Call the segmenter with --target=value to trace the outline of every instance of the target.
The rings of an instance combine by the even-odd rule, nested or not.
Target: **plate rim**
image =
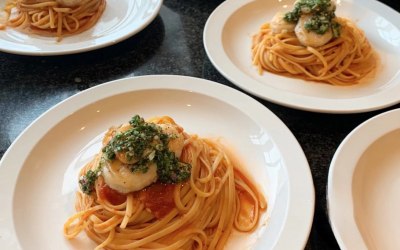
[[[303,248],[306,244],[310,233],[314,215],[315,193],[311,171],[303,150],[295,137],[286,125],[271,111],[256,100],[233,88],[208,80],[194,77],[174,75],[148,75],[120,79],[101,84],[78,93],[68,98],[46,111],[31,123],[14,141],[5,153],[0,162],[0,189],[4,190],[0,194],[0,203],[5,203],[4,209],[0,210],[0,221],[3,221],[15,233],[12,217],[8,221],[4,220],[5,214],[12,212],[12,199],[16,185],[13,181],[21,170],[24,164],[24,158],[29,156],[30,151],[49,130],[75,111],[100,100],[124,93],[144,90],[159,89],[189,91],[212,97],[231,105],[245,114],[249,106],[266,116],[261,117],[249,117],[260,125],[265,124],[279,125],[277,132],[269,135],[277,144],[285,162],[285,170],[288,176],[289,197],[285,220],[275,245],[274,249]],[[282,150],[283,142],[291,142],[285,147],[293,149],[289,152]],[[0,237],[0,245],[4,243],[5,237]],[[145,80],[147,84],[134,84]],[[233,105],[233,100],[241,100]],[[19,154],[24,157],[14,158]],[[293,228],[298,228],[294,235]],[[289,169],[287,166],[297,166]],[[11,170],[10,165],[14,166]],[[29,139],[28,143],[24,142]]]
[[[335,152],[330,164],[328,176],[327,191],[327,211],[329,218],[329,222],[335,237],[341,249],[368,249],[355,221],[353,217],[353,213],[339,213],[340,210],[353,211],[352,185],[354,172],[358,161],[362,155],[368,148],[372,144],[387,134],[400,128],[400,108],[389,110],[374,116],[361,123],[348,134],[340,144]],[[338,186],[338,182],[340,182],[340,190],[337,190]],[[340,224],[344,221],[348,222],[346,225]],[[345,240],[346,236],[352,239]],[[338,196],[341,196],[340,203]]]
[[[42,50],[38,51],[36,50],[20,49],[16,49],[9,46],[10,42],[8,41],[4,42],[0,41],[0,51],[6,53],[18,55],[35,56],[48,56],[69,55],[87,52],[103,48],[114,45],[127,39],[135,35],[144,29],[156,18],[159,13],[162,6],[164,0],[155,0],[157,4],[153,10],[153,13],[147,17],[139,27],[126,32],[119,36],[115,39],[109,39],[100,43],[96,44],[91,44],[77,48],[66,49],[62,50]],[[8,32],[4,30],[0,32]],[[63,44],[57,44],[59,46]],[[87,40],[90,41],[91,39]]]
[[[235,85],[245,91],[255,96],[280,105],[295,109],[313,112],[324,113],[344,114],[351,113],[360,113],[382,109],[400,103],[400,98],[393,94],[393,88],[391,91],[381,92],[356,98],[330,99],[312,96],[304,96],[299,94],[277,89],[271,86],[262,83],[242,72],[229,58],[225,52],[222,40],[222,36],[225,24],[232,15],[238,10],[246,5],[260,0],[226,0],[219,5],[210,15],[205,25],[203,33],[203,42],[206,53],[213,66],[227,79]],[[373,0],[344,0],[350,4],[361,2],[364,7],[371,9],[380,14],[385,10],[385,16],[392,24],[396,23],[396,27],[400,30],[400,13],[383,3]],[[397,72],[396,90],[400,90],[400,81],[399,72]],[[255,83],[249,87],[248,82]],[[220,34],[218,37],[214,34]]]

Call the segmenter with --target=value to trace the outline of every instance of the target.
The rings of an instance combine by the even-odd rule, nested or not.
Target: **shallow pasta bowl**
[[[45,113],[30,125],[13,143],[0,161],[0,203],[3,207],[0,211],[0,249],[29,249],[32,245],[40,249],[92,249],[94,245],[83,232],[77,239],[69,241],[63,238],[62,230],[65,220],[74,213],[74,203],[79,169],[93,157],[101,147],[101,139],[108,127],[126,122],[136,113],[146,118],[163,115],[169,115],[189,133],[195,133],[202,137],[221,138],[229,145],[243,164],[244,170],[260,189],[267,199],[268,207],[255,231],[249,234],[232,233],[226,249],[249,249],[303,249],[308,238],[312,222],[314,207],[314,188],[308,164],[303,152],[295,138],[284,124],[273,113],[256,101],[240,92],[217,83],[201,79],[181,76],[145,76],[125,79],[103,84],[80,93],[60,103]]]
[[[400,108],[380,114],[366,121],[351,132],[343,141],[336,152],[332,160],[329,173],[327,194],[329,215],[332,228],[341,249],[397,249],[400,245],[398,222],[400,218],[398,211],[400,204],[400,170],[399,166],[400,160]]]
[[[7,27],[5,30],[0,30],[0,51],[16,54],[40,56],[74,54],[97,49],[113,45],[134,35],[149,25],[159,13],[163,0],[157,0],[137,1],[125,0],[107,0],[104,12],[95,25],[89,29],[79,34],[64,37],[61,41],[57,42],[57,38],[23,33],[19,30]],[[6,0],[0,0],[0,8],[5,6]]]
[[[379,66],[375,77],[371,82],[349,86],[336,86],[282,76],[266,72],[260,75],[257,69],[252,63],[251,52],[252,38],[259,30],[262,24],[271,21],[272,17],[279,11],[287,12],[294,1],[290,0],[275,0],[271,1],[259,0],[227,0],[214,10],[207,21],[204,30],[203,42],[208,56],[218,71],[234,84],[253,95],[278,104],[293,108],[310,111],[328,113],[354,113],[370,111],[390,106],[399,103],[400,81],[400,14],[387,6],[374,0],[348,0],[338,1],[336,15],[353,20],[358,27],[364,31],[369,41],[380,57]]]

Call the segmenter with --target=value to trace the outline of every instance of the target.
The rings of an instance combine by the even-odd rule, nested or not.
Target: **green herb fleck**
[[[309,20],[305,22],[304,27],[307,29],[305,30],[313,31],[316,33],[321,35],[326,33],[330,27],[330,20],[324,16],[317,15],[313,15]]]
[[[88,170],[85,175],[82,175],[79,179],[79,185],[83,193],[87,194],[88,195],[93,191],[95,182],[100,175],[101,173],[102,166],[104,162],[105,161],[101,161],[96,169],[92,170]]]
[[[131,172],[135,173],[136,172],[147,173],[147,172],[149,168],[149,162],[151,162],[147,159],[146,158],[139,160],[137,163],[133,164],[132,164],[128,166],[131,171]]]
[[[147,156],[145,155],[151,152],[155,148],[160,148],[169,139],[167,134],[163,134],[160,127],[152,123],[147,123],[140,116],[136,115],[131,119],[130,124],[133,128],[124,132],[116,134],[111,140],[103,149],[103,151],[107,159],[112,160],[115,158],[115,154],[122,152],[125,154],[127,160],[131,161],[135,159],[140,159]]]
[[[191,166],[192,165],[180,162],[173,152],[169,151],[168,144],[171,139],[177,138],[177,135],[173,134],[169,135],[163,132],[160,126],[152,123],[147,123],[142,117],[135,115],[129,122],[132,128],[127,130],[127,131],[116,134],[102,150],[106,159],[111,161],[115,159],[116,153],[124,153],[128,161],[135,159],[135,163],[128,165],[129,169],[133,172],[138,172],[147,173],[150,164],[156,163],[157,167],[158,180],[162,183],[179,183],[187,180],[190,175]]]
[[[335,6],[331,2],[331,0],[299,0],[295,5],[293,10],[285,14],[284,19],[287,22],[293,23],[297,23],[302,15],[311,15],[311,18],[305,22],[304,27],[306,30],[314,32],[321,35],[325,34],[329,30],[331,29],[334,37],[340,36],[340,25],[334,20],[335,16]]]
[[[341,31],[341,25],[339,23],[335,22],[333,22],[332,25],[333,37],[338,38],[336,37],[340,37]]]
[[[158,154],[156,156],[157,168],[157,172],[160,182],[165,183],[179,183],[187,180],[190,176],[191,169],[191,165],[185,163],[179,162],[174,153],[167,150],[163,150]]]

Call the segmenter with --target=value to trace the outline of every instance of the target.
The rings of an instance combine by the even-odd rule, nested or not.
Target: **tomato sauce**
[[[138,192],[139,194],[139,199],[143,202],[145,207],[151,211],[154,216],[158,219],[160,219],[167,215],[175,207],[174,196],[174,191],[176,184],[167,184],[155,183]]]
[[[134,192],[134,197],[136,197],[141,201],[142,201],[146,209],[150,210],[153,215],[158,219],[160,219],[167,215],[174,207],[175,209],[174,194],[175,184],[167,184],[155,183],[151,185],[140,191]],[[109,201],[112,205],[117,205],[121,204],[126,201],[127,195],[119,192],[113,189],[106,184],[104,184],[99,187],[99,194],[100,198]]]
[[[256,204],[252,196],[246,191],[240,188],[240,186],[235,186],[237,191],[240,204],[240,210],[238,216],[238,221],[241,225],[245,226],[250,224],[256,220],[257,220],[256,215],[257,217],[256,211],[257,209]],[[266,210],[266,202],[263,197],[258,194],[257,189],[254,185],[242,172],[235,168],[234,172],[235,176],[243,181],[248,185],[250,189],[254,191],[255,195],[261,200],[258,205],[260,210]]]
[[[251,224],[255,219],[256,221],[255,215],[256,217],[256,209],[254,201],[248,192],[247,192],[243,190],[238,190],[238,195],[240,203],[240,209],[238,218],[238,222],[242,225],[247,225]]]
[[[105,185],[100,186],[99,194],[100,198],[109,201],[111,204],[116,205],[117,205],[121,204],[126,201],[127,198],[126,194],[121,193],[115,190],[108,186],[109,185],[103,184]]]

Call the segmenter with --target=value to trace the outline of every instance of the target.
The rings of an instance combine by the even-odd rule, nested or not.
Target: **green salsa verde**
[[[314,32],[321,35],[325,34],[328,30],[332,30],[333,37],[340,37],[340,24],[334,20],[336,7],[330,0],[300,0],[296,2],[293,10],[285,14],[284,19],[286,22],[293,23],[297,23],[302,15],[311,15],[311,18],[305,22],[304,27],[306,30]]]
[[[79,184],[83,193],[90,194],[94,188],[94,184],[98,176],[100,176],[102,169],[106,161],[114,161],[117,153],[123,153],[128,161],[135,162],[132,164],[128,164],[128,168],[133,172],[138,172],[147,173],[150,164],[155,163],[157,167],[158,182],[171,184],[184,182],[190,177],[191,165],[187,163],[180,162],[175,153],[170,151],[168,147],[169,141],[175,138],[175,135],[170,135],[162,131],[161,127],[153,123],[147,123],[140,115],[135,115],[130,121],[131,128],[126,131],[117,133],[102,150],[103,154],[98,167],[94,170],[90,170],[79,179]]]

